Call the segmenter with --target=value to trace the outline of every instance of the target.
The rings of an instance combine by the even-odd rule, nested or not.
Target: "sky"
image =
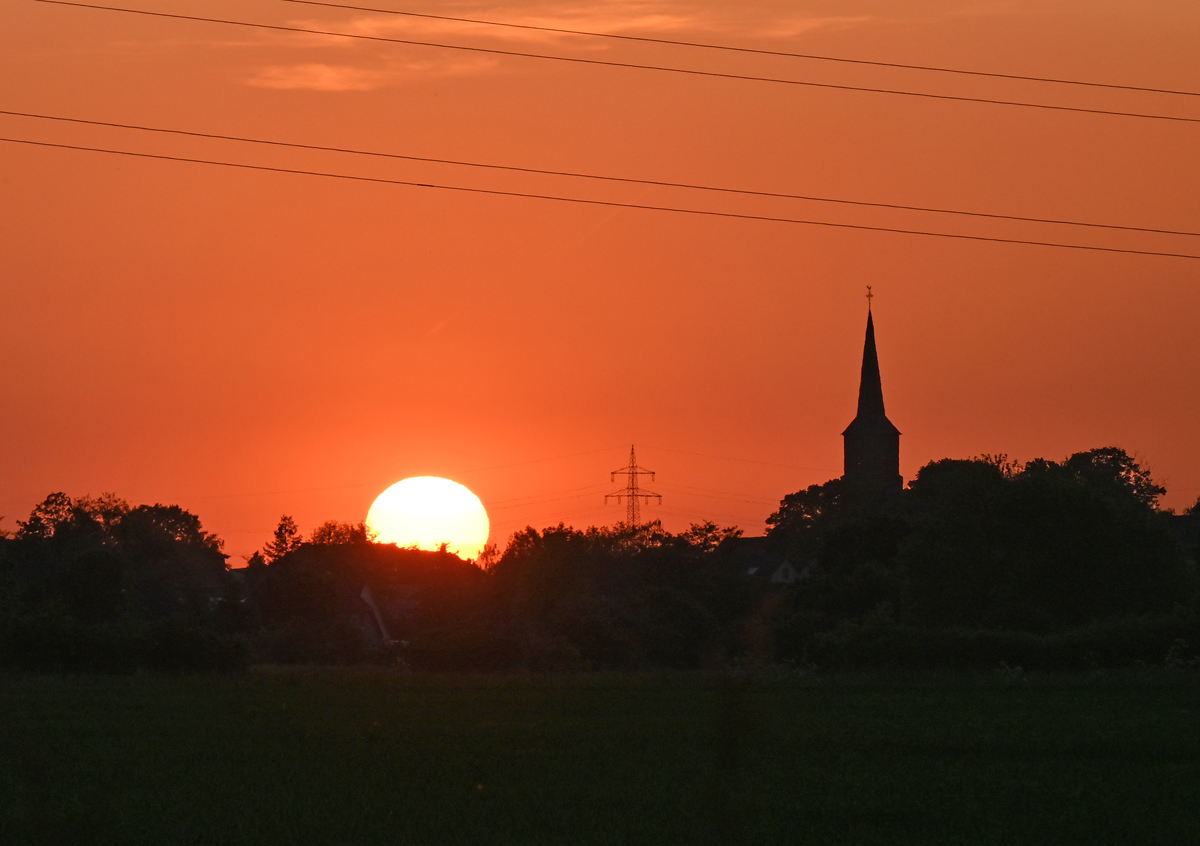
[[[406,476],[442,475],[471,487],[489,510],[495,544],[525,526],[612,524],[623,517],[609,473],[626,464],[631,443],[662,499],[642,509],[674,532],[707,518],[757,535],[783,495],[841,475],[841,432],[853,417],[870,284],[888,415],[901,431],[901,471],[908,480],[929,460],[1000,453],[1024,461],[1115,444],[1137,456],[1168,489],[1165,505],[1183,510],[1200,497],[1200,370],[1197,366],[1200,261],[561,202],[419,186],[437,185],[842,224],[1200,255],[1200,237],[1073,227],[632,184],[277,147],[0,115],[0,137],[416,183],[412,186],[253,170],[0,142],[0,366],[0,529],[11,531],[51,491],[181,504],[221,537],[234,567],[269,538],[282,513],[308,531],[325,520],[362,521],[375,495]],[[450,160],[879,203],[1200,233],[1200,97],[990,78],[594,38],[264,0],[110,0],[126,8],[444,44],[820,83],[1185,117],[1189,123],[644,70],[143,16],[11,0],[0,5],[0,110]],[[797,53],[1200,92],[1200,6],[1190,0],[1011,0],[658,2],[496,3],[360,0],[358,6]]]

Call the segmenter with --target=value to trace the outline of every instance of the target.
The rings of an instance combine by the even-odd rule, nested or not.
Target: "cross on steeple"
[[[873,299],[872,286],[866,285],[867,291],[866,297],[868,300],[868,308],[870,312],[871,306],[871,300]]]

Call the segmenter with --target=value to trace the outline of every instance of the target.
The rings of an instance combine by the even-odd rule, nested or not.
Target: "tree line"
[[[502,670],[704,668],[739,662],[790,662],[823,666],[995,666],[997,662],[1073,669],[1134,664],[1196,664],[1190,643],[1200,645],[1199,506],[1179,515],[1159,507],[1164,489],[1124,450],[1108,448],[1020,464],[999,455],[931,462],[896,496],[867,496],[837,479],[785,496],[760,539],[706,521],[674,535],[656,522],[635,526],[526,528],[469,563],[443,550],[425,551],[375,543],[366,525],[329,521],[303,536],[294,520],[284,515],[272,538],[241,569],[231,570],[218,538],[204,531],[199,518],[177,506],[131,505],[114,496],[76,498],[52,493],[0,545],[0,665],[36,670],[232,670],[253,662],[384,663],[420,669]]]

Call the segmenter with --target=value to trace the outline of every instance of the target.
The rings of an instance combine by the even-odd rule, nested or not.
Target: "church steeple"
[[[872,494],[898,492],[904,484],[899,472],[899,431],[886,417],[872,314],[869,306],[860,380],[857,415],[844,432],[844,480],[853,487]]]
[[[857,417],[882,417],[886,419],[872,314],[869,308],[861,372],[857,413]]]

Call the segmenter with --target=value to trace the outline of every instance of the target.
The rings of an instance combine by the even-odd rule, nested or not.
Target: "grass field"
[[[1088,678],[904,677],[835,678],[692,675],[500,677],[472,676],[427,677],[382,671],[263,670],[227,677],[0,677],[0,842],[7,844],[633,844],[897,844],[1200,844],[1200,674],[1162,671]]]

